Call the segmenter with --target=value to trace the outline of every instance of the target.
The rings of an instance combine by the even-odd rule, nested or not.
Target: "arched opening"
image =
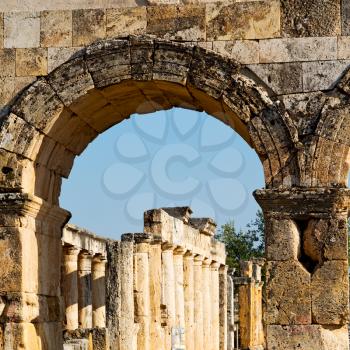
[[[237,227],[243,227],[254,217],[258,207],[251,193],[264,185],[263,173],[260,161],[256,154],[233,129],[205,113],[176,108],[143,116],[135,115],[100,135],[75,161],[69,180],[63,180],[60,205],[72,213],[71,222],[107,237],[116,238],[126,232],[141,232],[143,228],[143,212],[152,208],[190,206],[197,217],[212,217],[219,227],[234,218]]]
[[[40,78],[22,93],[11,106],[9,114],[1,122],[1,175],[2,203],[6,210],[6,225],[16,227],[11,237],[3,240],[9,255],[13,257],[4,276],[0,276],[2,290],[30,293],[37,302],[35,309],[37,324],[30,321],[19,323],[23,338],[39,337],[40,342],[54,344],[53,348],[61,348],[61,326],[59,321],[44,314],[50,304],[54,310],[59,311],[60,265],[61,231],[70,214],[58,207],[62,177],[69,177],[75,157],[81,154],[90,142],[107,129],[135,113],[142,114],[179,107],[208,113],[230,126],[256,151],[263,165],[266,187],[271,188],[297,185],[299,180],[295,146],[296,130],[281,106],[273,101],[264,90],[247,77],[245,69],[241,69],[238,63],[198,47],[141,37],[132,37],[125,39],[116,39],[95,43],[45,77]]]

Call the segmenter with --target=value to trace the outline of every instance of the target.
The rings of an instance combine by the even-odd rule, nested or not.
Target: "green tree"
[[[264,243],[264,220],[262,212],[258,211],[255,218],[247,225],[246,230],[242,230],[237,231],[234,224],[234,221],[232,220],[222,226],[217,235],[217,239],[218,239],[225,244],[227,253],[227,263],[229,267],[239,269],[239,260],[248,260],[252,258],[263,257],[265,248]]]

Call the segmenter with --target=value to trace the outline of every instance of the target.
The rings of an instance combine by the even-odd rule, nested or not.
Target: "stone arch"
[[[162,109],[181,107],[207,112],[231,126],[256,150],[263,164],[267,188],[298,185],[298,174],[295,149],[297,141],[297,132],[282,106],[271,99],[268,94],[247,75],[238,62],[197,46],[140,36],[133,37],[104,40],[92,44],[45,77],[40,77],[17,97],[10,107],[8,114],[2,119],[0,133],[1,174],[0,183],[3,191],[16,190],[33,194],[52,203],[57,203],[62,177],[68,177],[73,161],[98,134],[134,113],[147,113]]]

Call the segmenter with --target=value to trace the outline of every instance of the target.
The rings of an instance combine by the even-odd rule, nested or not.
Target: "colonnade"
[[[106,282],[105,278],[106,252],[104,246],[103,240],[92,235],[86,232],[76,229],[72,226],[65,226],[63,237],[63,252],[62,275],[62,292],[64,301],[65,315],[65,329],[71,331],[79,329],[104,328],[106,323],[105,296],[105,286]],[[79,234],[74,234],[74,232],[79,232]]]

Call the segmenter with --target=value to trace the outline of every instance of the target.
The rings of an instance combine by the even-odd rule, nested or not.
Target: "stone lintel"
[[[293,188],[288,190],[282,189],[265,190],[265,189],[254,191],[254,197],[266,213],[273,214],[277,215],[275,216],[300,218],[301,219],[306,216],[319,218],[326,217],[331,217],[336,213],[347,213],[350,202],[350,189],[344,188],[315,188],[309,189],[297,188]]]
[[[198,229],[202,235],[203,234],[210,236],[214,236],[215,234],[216,228],[217,226],[213,219],[209,218],[192,218],[189,220],[189,224],[196,229]]]
[[[181,220],[186,224],[189,222],[191,214],[192,214],[192,209],[189,207],[173,207],[175,208],[170,207],[166,207],[164,208],[160,208],[163,210],[171,216],[177,218]]]
[[[126,233],[121,236],[121,240],[123,241],[127,241],[137,243],[135,244],[142,243],[149,243],[151,242],[153,238],[152,234],[141,232],[143,233]]]

